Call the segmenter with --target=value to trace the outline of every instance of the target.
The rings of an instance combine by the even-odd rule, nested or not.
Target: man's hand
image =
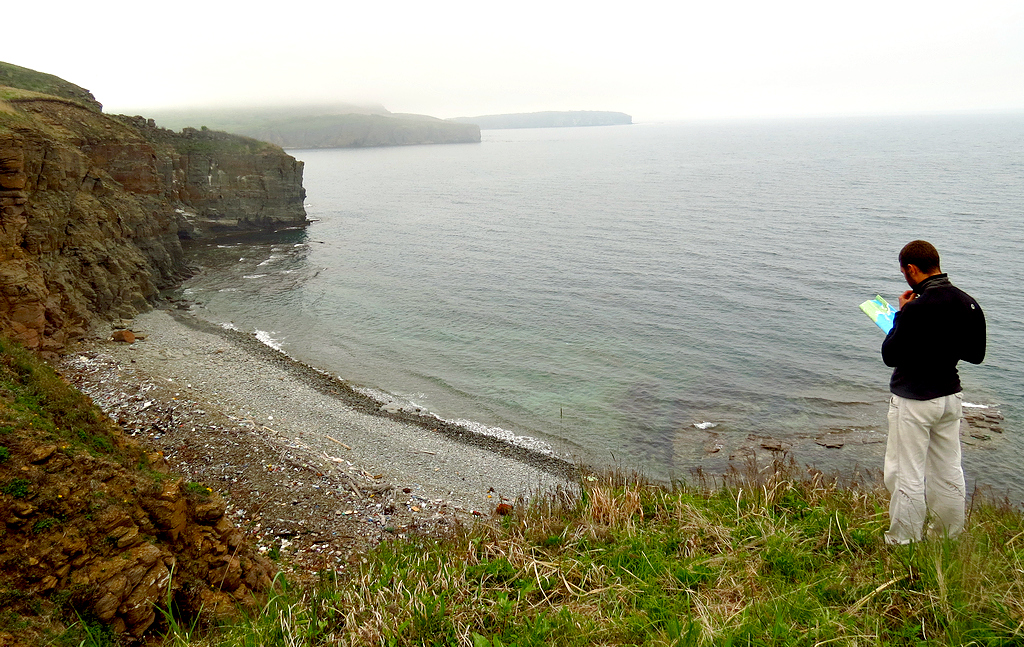
[[[899,300],[899,309],[902,310],[905,305],[915,299],[917,295],[915,294],[913,290],[908,290],[900,295]]]

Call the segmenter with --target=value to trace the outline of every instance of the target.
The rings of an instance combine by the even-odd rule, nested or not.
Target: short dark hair
[[[937,249],[931,244],[923,240],[914,240],[903,247],[899,255],[899,262],[902,268],[912,264],[916,266],[922,273],[928,273],[940,268],[940,261]]]

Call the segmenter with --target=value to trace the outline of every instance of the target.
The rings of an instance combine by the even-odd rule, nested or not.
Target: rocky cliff
[[[118,633],[139,637],[157,620],[160,609],[186,622],[202,614],[215,617],[233,614],[238,606],[251,611],[257,609],[276,569],[251,544],[225,513],[226,501],[211,489],[168,473],[162,454],[143,451],[85,397],[62,381],[54,371],[24,350],[0,339],[0,605],[7,619],[0,629],[0,645],[52,644],[32,629],[46,618],[95,618]],[[3,630],[11,628],[10,618],[25,618],[25,627],[18,630],[22,643]]]
[[[108,116],[99,111],[98,103],[6,86],[0,88],[0,333],[42,352],[57,352],[69,340],[81,335],[93,317],[128,317],[147,308],[160,289],[170,286],[188,274],[180,239],[198,236],[305,226],[301,164],[278,147],[247,138],[203,130],[168,131],[141,117]]]

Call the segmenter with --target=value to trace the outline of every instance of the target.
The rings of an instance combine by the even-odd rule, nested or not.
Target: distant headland
[[[621,112],[597,111],[546,111],[542,112],[503,114],[452,118],[450,122],[478,125],[482,129],[544,128],[623,125],[632,124],[632,116]]]
[[[326,106],[158,110],[148,112],[162,126],[173,129],[205,127],[253,138],[286,148],[299,149],[330,148],[352,148],[431,144],[472,143],[480,142],[480,128],[474,124],[456,123],[425,115],[394,113],[379,105],[334,104]]]

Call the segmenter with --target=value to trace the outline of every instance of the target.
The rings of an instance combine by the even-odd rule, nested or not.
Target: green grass
[[[30,481],[18,477],[7,482],[2,488],[2,492],[11,496],[17,499],[25,499],[30,493]]]
[[[16,88],[40,94],[70,99],[92,110],[99,110],[99,106],[86,90],[74,84],[53,75],[40,72],[0,61],[0,86],[10,86],[0,89],[0,99],[4,98],[3,93]]]
[[[458,645],[472,647],[619,645],[972,645],[997,646],[1024,645],[1024,516],[1018,508],[980,500],[972,501],[966,531],[957,539],[890,547],[881,540],[887,524],[887,494],[875,484],[843,484],[781,463],[747,474],[732,474],[711,486],[700,483],[665,489],[635,478],[587,476],[573,490],[552,492],[516,506],[515,513],[439,538],[418,536],[382,544],[340,572],[323,571],[318,585],[300,589],[279,577],[263,608],[244,620],[213,629],[166,620],[165,646]],[[61,444],[63,451],[119,451],[108,420],[84,397],[24,350],[0,339],[0,436],[12,452],[25,437]],[[24,609],[42,600],[0,590],[0,606],[12,611],[0,618],[0,632],[44,631],[21,627],[37,617]],[[116,639],[95,622],[73,621],[51,644],[116,644]],[[12,500],[33,496],[31,481],[8,471],[0,487]],[[32,529],[41,533],[62,524],[58,514],[38,519]],[[189,494],[202,498],[207,487],[192,482]]]
[[[210,488],[201,483],[195,482],[188,482],[185,486],[185,490],[187,495],[204,499],[209,497],[213,492],[212,488]]]
[[[955,540],[937,540],[909,546],[887,546],[881,539],[887,523],[886,496],[876,488],[859,485],[845,487],[816,475],[799,473],[793,465],[778,465],[752,477],[733,476],[720,488],[680,486],[670,491],[637,481],[611,477],[584,483],[579,494],[557,493],[539,499],[516,514],[442,539],[420,538],[383,544],[368,554],[352,572],[324,579],[310,591],[280,588],[261,615],[201,639],[208,645],[463,645],[477,647],[563,645],[1024,645],[1024,516],[1007,506],[974,501],[966,533]]]
[[[65,450],[83,449],[92,453],[118,457],[111,422],[93,404],[89,398],[63,381],[50,366],[40,361],[19,345],[0,338],[0,409],[0,428],[29,430],[41,440],[57,443]]]

